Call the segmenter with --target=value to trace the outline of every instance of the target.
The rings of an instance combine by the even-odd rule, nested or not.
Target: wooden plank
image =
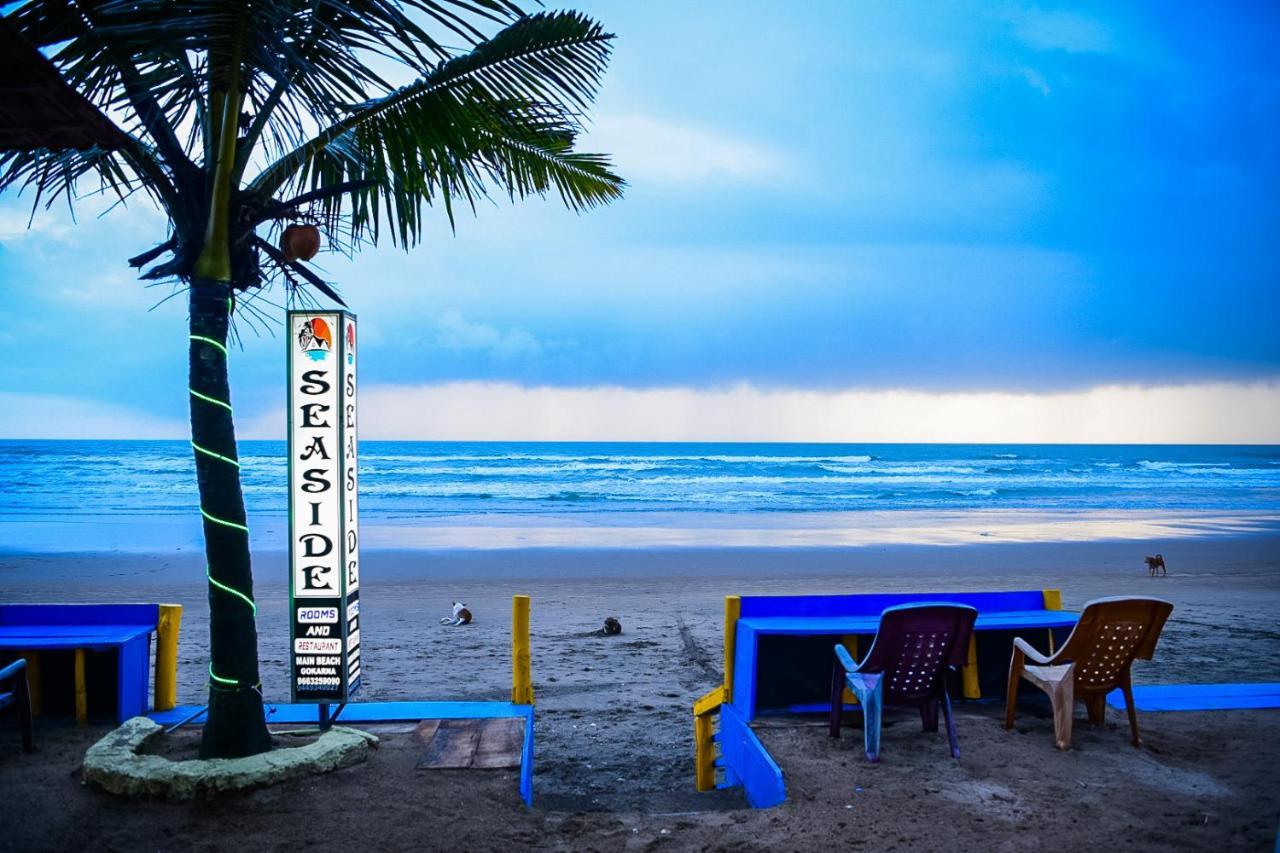
[[[417,742],[424,745],[430,743],[434,737],[441,721],[438,719],[422,720],[414,730],[412,736]]]
[[[528,714],[524,719],[524,734],[521,755],[519,791],[527,806],[532,806],[533,798],[534,744],[535,734],[535,726],[534,717],[531,707]]]
[[[810,635],[839,636],[851,634],[872,636],[878,631],[880,614],[872,616],[812,617],[799,615],[743,618],[739,620],[739,626],[747,626],[762,635]],[[974,630],[1025,630],[1041,628],[1073,628],[1079,619],[1079,613],[1067,611],[1034,610],[1030,611],[978,612]],[[939,603],[964,603],[939,600]]]
[[[694,703],[693,712],[695,716],[706,714],[716,710],[723,703],[725,695],[725,689],[722,684],[701,697]]]
[[[31,706],[33,716],[40,716],[43,712],[43,683],[40,654],[39,650],[28,650],[19,654],[27,661],[27,673]]]
[[[747,596],[741,598],[740,617],[744,619],[787,617],[836,618],[864,616],[877,618],[885,608],[902,604],[941,601],[967,604],[983,612],[1040,610],[1044,605],[1043,590],[1022,590],[1024,591],[974,592],[877,593],[841,595]]]
[[[533,716],[532,706],[514,705],[506,702],[472,701],[445,702],[437,701],[386,701],[382,702],[355,702],[347,705],[338,720],[338,724],[354,724],[368,722],[417,721],[471,718],[508,718],[527,719]],[[314,724],[317,718],[316,704],[271,703],[268,724],[291,723]],[[148,715],[155,721],[163,725],[173,725],[199,710],[197,706],[179,706],[169,711],[159,711]]]
[[[471,766],[475,768],[516,768],[520,766],[524,735],[524,720],[506,718],[477,721],[479,729],[479,741]]]
[[[978,659],[976,641],[976,631],[970,635],[966,656],[967,660],[961,671],[962,679],[962,692],[965,699],[977,699],[981,697],[978,673]]]
[[[87,708],[87,691],[85,665],[85,653],[83,649],[76,649],[74,655],[74,677],[75,713],[77,724],[82,726],[87,724],[88,717]]]
[[[723,685],[726,697],[733,696],[735,674],[736,652],[737,623],[741,615],[741,596],[726,596],[724,610],[724,674]]]
[[[786,798],[786,790],[782,772],[741,714],[733,705],[724,705],[721,710],[721,744],[726,772],[726,782],[742,784],[749,804],[754,808],[768,808],[781,804]]]
[[[1183,711],[1260,708],[1280,708],[1280,683],[1256,683],[1246,684],[1143,685],[1133,687],[1134,701],[1139,711]],[[1128,706],[1118,688],[1108,695],[1107,703],[1117,709],[1124,709]]]
[[[417,769],[464,769],[471,766],[480,740],[480,728],[473,720],[443,720],[440,724],[425,753],[417,765]]]
[[[5,625],[89,627],[94,626],[144,625],[153,630],[158,622],[159,614],[158,605],[152,604],[0,604],[0,623]]]

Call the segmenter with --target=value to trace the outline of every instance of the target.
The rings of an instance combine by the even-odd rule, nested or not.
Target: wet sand
[[[463,833],[477,850],[543,844],[588,849],[628,848],[641,841],[709,848],[807,849],[841,841],[920,849],[951,840],[924,827],[934,810],[970,827],[956,836],[960,849],[1031,849],[1043,826],[1054,826],[1059,850],[1074,807],[1098,844],[1134,829],[1137,849],[1271,848],[1277,818],[1279,711],[1143,715],[1149,748],[1132,751],[1122,730],[1079,728],[1081,744],[1065,756],[1051,750],[1048,721],[1029,711],[1022,736],[1003,733],[988,706],[967,706],[959,733],[967,755],[957,768],[948,764],[941,739],[920,735],[907,720],[886,731],[886,747],[913,772],[859,766],[856,726],[837,744],[806,725],[764,732],[793,789],[792,803],[770,813],[745,811],[736,792],[699,795],[692,790],[691,702],[721,680],[722,602],[725,594],[1060,588],[1067,608],[1103,595],[1156,594],[1177,605],[1153,662],[1135,668],[1138,683],[1280,680],[1280,539],[1267,535],[1139,541],[839,548],[778,548],[369,550],[363,558],[364,699],[505,699],[510,685],[510,595],[533,596],[532,639],[538,726],[535,812],[522,812],[511,781],[481,773],[460,782],[410,778],[405,802],[432,802],[430,809],[405,806],[424,848],[437,847],[438,831]],[[190,554],[0,556],[0,601],[161,600],[184,604],[179,701],[201,704],[207,615],[202,561]],[[268,700],[287,698],[284,555],[267,553],[256,561],[264,687]],[[145,808],[179,827],[183,843],[199,842],[199,832],[173,816],[212,806]],[[852,822],[845,774],[880,803]],[[465,601],[477,617],[471,626],[450,629],[439,624],[453,600]],[[1108,788],[1077,796],[1044,768],[1066,760],[1062,773]],[[1187,774],[1218,786],[1212,796],[1158,781]],[[1162,551],[1171,569],[1167,578],[1148,578],[1142,556]],[[622,620],[624,633],[608,639],[593,633],[610,614]],[[0,763],[0,790],[13,791],[15,762],[8,754]],[[1195,832],[1170,829],[1188,822],[1195,803],[1211,814]],[[282,795],[262,792],[248,802],[283,813]],[[346,783],[316,779],[307,788],[340,796]],[[483,831],[465,825],[472,788]],[[392,850],[412,847],[407,836],[385,837]],[[106,823],[133,818],[107,805]],[[273,846],[269,817],[261,818],[264,845]],[[377,763],[334,776],[354,779]],[[886,844],[863,831],[869,819]]]

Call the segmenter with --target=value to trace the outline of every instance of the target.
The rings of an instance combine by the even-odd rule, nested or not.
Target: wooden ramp
[[[524,720],[511,718],[459,719],[423,720],[415,730],[413,736],[427,747],[416,766],[418,770],[441,769],[507,769],[520,767],[524,736]]]
[[[1280,708],[1280,683],[1154,685],[1133,686],[1134,702],[1139,711],[1186,711],[1240,709]],[[1122,710],[1127,707],[1121,690],[1116,690],[1108,695],[1107,702],[1111,707]]]
[[[427,752],[419,766],[425,768],[438,767],[519,768],[519,791],[526,804],[533,805],[534,709],[533,705],[493,702],[384,701],[351,703],[343,707],[336,721],[338,725],[369,723],[408,722],[416,723]],[[313,704],[269,703],[267,707],[267,724],[317,724],[318,707]],[[164,726],[199,725],[208,709],[194,706],[180,706],[169,710],[152,712],[149,718]],[[457,762],[467,758],[467,763],[435,764],[432,751],[440,752],[440,762],[452,754],[460,757],[447,759]],[[516,759],[508,758],[514,742]],[[466,732],[469,727],[475,731],[474,737]]]

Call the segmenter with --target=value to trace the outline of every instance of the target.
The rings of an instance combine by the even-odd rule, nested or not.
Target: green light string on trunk
[[[212,576],[210,567],[206,566],[206,575],[209,582],[215,587],[239,598],[245,602],[251,608],[256,618],[256,603],[243,593],[219,581]]]
[[[191,444],[193,448],[200,453],[232,465],[238,468],[242,467],[238,461],[222,455],[202,447],[192,441]]]
[[[211,567],[206,565],[206,576],[209,582],[214,588],[238,598],[248,605],[256,618],[256,603],[245,593],[219,581],[213,577]],[[212,662],[209,665],[209,675],[212,688],[226,690],[259,689],[261,685],[243,685],[236,679],[219,676],[215,671]],[[190,444],[196,452],[239,469],[241,466],[238,460],[198,445],[193,439]],[[212,515],[201,506],[200,511],[204,518],[213,523],[242,531],[247,535],[248,530],[247,526]],[[219,351],[225,359],[229,353],[224,343],[210,337],[191,334],[189,340],[210,346]],[[232,406],[228,403],[205,395],[189,387],[190,396],[209,404],[218,406],[232,413]],[[232,301],[228,299],[228,311]]]

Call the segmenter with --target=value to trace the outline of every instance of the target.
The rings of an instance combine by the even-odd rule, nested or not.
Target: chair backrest
[[[938,694],[947,667],[963,665],[966,660],[968,643],[978,611],[971,606],[939,602],[929,602],[891,607],[883,611],[876,636],[866,658],[858,665],[859,672],[883,673],[884,699],[900,701],[923,700]]]
[[[1076,626],[1067,641],[1053,659],[1054,663],[1074,662],[1074,688],[1076,692],[1091,692],[1110,691],[1119,685],[1136,658],[1150,660],[1161,632],[1174,607],[1171,603],[1160,599],[1140,597],[1114,597],[1095,600],[1087,603]]]

